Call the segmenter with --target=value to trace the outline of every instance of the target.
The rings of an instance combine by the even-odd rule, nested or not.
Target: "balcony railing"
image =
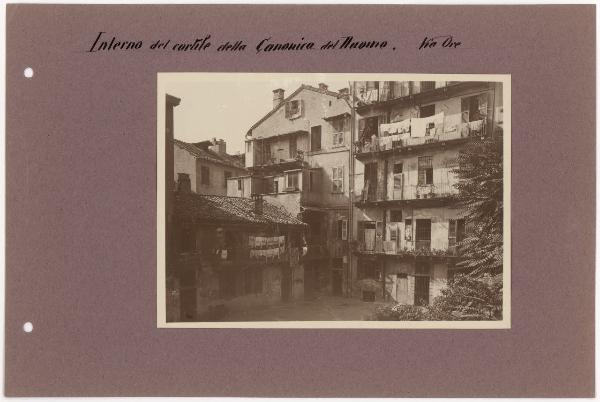
[[[420,251],[427,250],[431,250],[431,241],[430,239],[428,240],[416,240],[415,243],[415,249]]]
[[[384,136],[367,139],[363,142],[356,142],[356,153],[378,152],[396,149],[403,149],[432,144],[465,139],[474,136],[481,136],[485,135],[485,128],[484,119],[471,122],[450,124],[446,123],[435,127],[426,132],[424,136],[420,137],[411,137],[409,133],[385,135],[385,131],[380,134]]]
[[[304,150],[297,150],[293,156],[290,156],[288,151],[283,151],[281,152],[277,151],[270,155],[259,158],[256,165],[259,166],[268,166],[284,164],[299,164],[301,165],[304,160]]]
[[[356,251],[361,254],[372,254],[387,255],[399,257],[420,257],[424,256],[437,257],[452,257],[460,255],[455,245],[444,249],[431,249],[431,240],[420,240],[415,242],[414,247],[406,248],[399,248],[397,243],[394,241],[379,241],[368,243],[358,241]]]
[[[387,194],[383,197],[371,192],[363,190],[360,194],[357,194],[357,202],[399,201],[422,200],[442,199],[451,197],[456,194],[458,194],[458,191],[453,184],[445,182],[437,183],[418,185],[404,185],[393,189],[390,194]]]

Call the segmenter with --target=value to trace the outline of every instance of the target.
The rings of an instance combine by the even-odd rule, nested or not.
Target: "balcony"
[[[394,258],[399,259],[407,259],[426,258],[443,260],[450,258],[455,258],[459,256],[456,246],[450,247],[446,249],[431,249],[431,240],[419,240],[415,242],[414,248],[407,248],[399,249],[395,241],[379,241],[368,243],[358,241],[356,244],[355,254]]]
[[[253,166],[250,167],[250,169],[255,170],[260,169],[266,172],[273,171],[289,170],[294,169],[301,169],[304,165],[304,150],[297,150],[294,157],[289,157],[289,155],[281,153],[277,153],[271,156],[263,157],[261,161]]]
[[[490,84],[486,82],[466,81],[449,81],[443,82],[421,81],[419,87],[412,82],[407,86],[400,88],[396,87],[395,89],[389,85],[378,88],[370,88],[356,94],[359,102],[356,110],[360,113],[373,107],[384,107],[393,105],[431,102],[435,100],[461,95],[466,90],[485,90],[490,88]]]
[[[378,196],[372,192],[364,190],[359,194],[357,194],[357,200],[355,203],[358,207],[365,206],[392,206],[402,204],[408,205],[413,204],[426,205],[430,206],[444,204],[451,200],[458,192],[454,185],[446,182],[441,182],[432,184],[416,185],[403,185],[398,188],[394,188],[391,194],[387,194],[383,197]]]
[[[375,153],[381,155],[405,152],[431,147],[437,147],[456,143],[465,142],[471,137],[485,136],[485,127],[484,120],[478,120],[470,122],[452,123],[451,115],[443,122],[445,123],[427,129],[423,136],[417,137],[411,137],[409,133],[385,135],[387,133],[380,128],[381,136],[360,142],[355,143],[355,150],[356,158],[360,160],[366,159]]]

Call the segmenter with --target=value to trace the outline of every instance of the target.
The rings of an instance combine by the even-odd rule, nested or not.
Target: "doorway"
[[[430,276],[415,276],[414,304],[414,305],[419,306],[424,306],[429,304],[429,292]]]

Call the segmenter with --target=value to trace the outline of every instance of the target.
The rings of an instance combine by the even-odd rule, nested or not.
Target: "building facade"
[[[502,126],[502,84],[483,82],[436,82],[432,81],[410,82],[371,82],[355,82],[356,138],[354,152],[356,162],[354,180],[352,238],[355,258],[350,268],[353,294],[366,300],[381,299],[406,304],[420,305],[427,304],[437,296],[455,272],[459,254],[456,245],[464,238],[466,225],[462,211],[456,207],[453,197],[456,193],[458,159],[461,149],[474,138],[492,134]]]
[[[174,181],[178,181],[178,174],[183,173],[189,175],[191,184],[191,191],[198,194],[217,195],[227,195],[227,179],[231,177],[244,175],[246,171],[244,167],[243,155],[231,155],[227,154],[225,141],[221,139],[214,139],[195,143],[189,143],[174,139],[174,173],[173,177]]]
[[[265,200],[281,206],[308,225],[306,240],[308,250],[304,260],[304,285],[306,298],[311,298],[321,293],[337,295],[344,295],[348,286],[348,260],[350,251],[348,245],[349,216],[350,204],[349,191],[351,159],[351,111],[347,88],[337,92],[330,91],[324,83],[317,87],[303,85],[287,97],[282,89],[273,90],[273,108],[247,131],[245,146],[245,165],[249,173],[229,180],[227,194],[231,196],[249,197],[255,194],[262,194]]]
[[[266,202],[259,197],[254,199],[198,194],[192,192],[189,174],[179,173],[178,190],[174,194],[174,206],[172,226],[174,257],[170,264],[172,274],[167,281],[167,321],[218,321],[231,311],[242,310],[250,306],[260,306],[303,298],[303,282],[304,274],[301,263],[305,225],[282,208]]]

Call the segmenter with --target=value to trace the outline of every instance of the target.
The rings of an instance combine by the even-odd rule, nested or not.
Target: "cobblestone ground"
[[[321,296],[313,300],[301,301],[293,301],[274,305],[255,307],[250,307],[246,310],[242,311],[230,311],[219,321],[339,321],[361,321],[373,313],[377,306],[384,303],[378,302],[364,302],[359,299],[329,296]]]

